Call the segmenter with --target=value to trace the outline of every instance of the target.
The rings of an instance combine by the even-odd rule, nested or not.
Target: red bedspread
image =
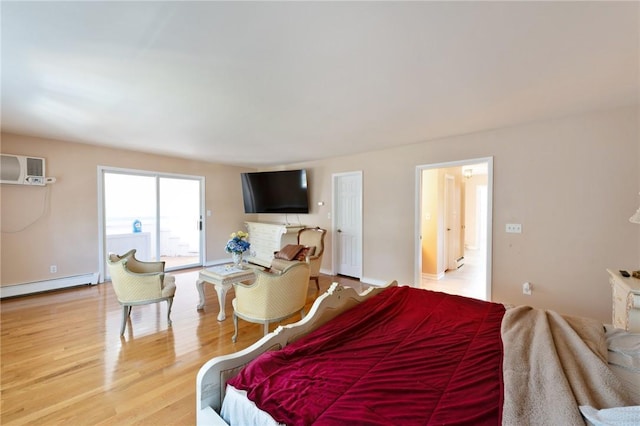
[[[503,399],[501,321],[505,311],[503,305],[407,287],[393,287],[353,308],[305,337],[280,350],[261,355],[228,383],[239,389],[247,390],[249,398],[276,420],[289,425],[370,424],[388,425],[467,424],[477,425],[500,424]]]

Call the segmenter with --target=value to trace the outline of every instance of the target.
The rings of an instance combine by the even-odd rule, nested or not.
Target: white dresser
[[[304,225],[288,225],[279,223],[259,222],[245,222],[249,235],[249,241],[251,244],[250,251],[251,255],[246,257],[249,262],[270,268],[274,253],[287,244],[295,244],[297,240],[297,235],[298,231],[304,228]]]
[[[615,327],[634,332],[640,332],[640,279],[631,277],[627,278],[622,276],[619,271],[606,269],[610,276],[609,280],[612,287],[613,307],[613,324]]]

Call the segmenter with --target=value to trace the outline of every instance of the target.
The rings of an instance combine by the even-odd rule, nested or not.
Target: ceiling
[[[640,2],[197,2],[157,1],[133,2],[1,2],[2,131],[259,168],[352,154],[569,115],[582,112],[638,104],[639,88]]]

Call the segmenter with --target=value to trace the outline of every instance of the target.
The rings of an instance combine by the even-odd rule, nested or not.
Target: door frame
[[[415,233],[414,260],[416,267],[414,273],[414,286],[419,288],[422,278],[422,242],[421,229],[422,183],[422,173],[424,170],[456,167],[481,163],[487,163],[487,198],[486,239],[485,243],[486,257],[485,300],[490,301],[492,293],[492,223],[493,215],[492,211],[493,201],[493,157],[484,157],[455,161],[420,165],[416,166],[415,189],[416,187],[415,202]]]
[[[332,204],[331,219],[332,251],[332,260],[331,275],[337,275],[338,254],[338,250],[336,249],[338,240],[337,230],[335,224],[335,220],[338,202],[336,192],[336,183],[337,179],[347,176],[359,176],[360,180],[359,193],[359,210],[360,214],[358,235],[359,239],[358,244],[359,247],[357,255],[359,259],[359,269],[357,278],[362,279],[363,271],[363,171],[354,171],[350,172],[332,173]]]
[[[204,213],[206,192],[205,187],[206,182],[203,176],[158,172],[146,170],[132,169],[98,165],[97,170],[98,218],[98,248],[99,282],[104,282],[106,278],[106,269],[105,265],[106,253],[106,222],[105,213],[104,174],[109,172],[154,177],[158,180],[161,177],[170,178],[198,180],[200,183],[199,215],[200,213],[202,229],[199,246],[200,258],[199,262],[201,266],[206,258],[205,247],[206,249],[206,222]],[[157,246],[160,240],[159,235],[159,229],[155,229],[158,236],[156,243]],[[159,203],[157,203],[156,211],[160,208]],[[159,227],[159,220],[156,226]],[[156,197],[160,197],[157,192]]]

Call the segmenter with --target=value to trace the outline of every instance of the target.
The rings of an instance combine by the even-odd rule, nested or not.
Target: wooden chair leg
[[[130,314],[131,308],[131,306],[125,305],[123,305],[123,311],[121,327],[120,334],[122,337],[124,334],[125,328],[127,320]]]
[[[167,299],[168,309],[167,318],[169,327],[172,323],[172,322],[170,317],[173,300],[173,298],[169,298],[171,299]]]
[[[317,290],[320,290],[319,285],[319,277],[311,277],[310,279],[315,281],[316,286]]]
[[[232,342],[235,343],[237,339],[238,335],[238,318],[234,311],[233,317],[234,328],[234,332],[235,331],[233,336],[232,337]]]

